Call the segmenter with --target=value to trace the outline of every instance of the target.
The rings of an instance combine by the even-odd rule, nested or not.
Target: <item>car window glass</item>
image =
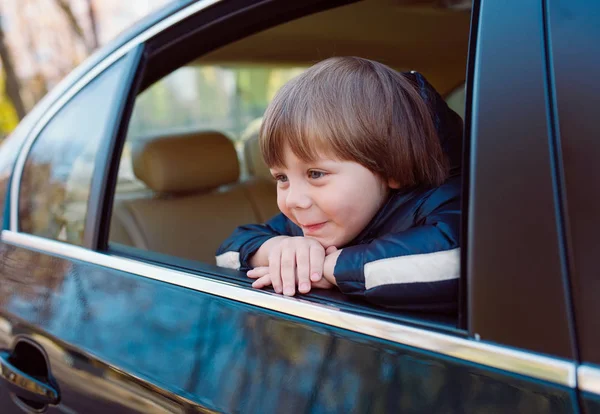
[[[465,90],[465,86],[464,84],[454,90],[449,94],[447,95],[445,99],[449,107],[461,116],[464,121],[465,105],[466,99]]]
[[[95,158],[99,143],[114,126],[109,124],[109,116],[118,96],[117,88],[127,66],[122,59],[108,69],[74,96],[49,122],[36,139],[26,159],[20,186],[19,215],[19,229],[23,232],[76,244],[82,244],[87,205]]]
[[[5,221],[5,214],[8,210],[5,211],[7,194],[9,190],[10,179],[18,152],[24,141],[26,135],[19,130],[3,140],[0,144],[0,221]]]

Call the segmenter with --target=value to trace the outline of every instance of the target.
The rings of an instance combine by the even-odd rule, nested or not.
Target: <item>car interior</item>
[[[261,157],[258,142],[260,115],[250,120],[246,118],[238,130],[220,130],[209,123],[199,123],[183,128],[179,125],[144,136],[134,134],[130,127],[121,160],[110,228],[109,242],[111,246],[126,246],[175,257],[215,265],[215,250],[238,225],[264,222],[277,213],[275,182]],[[224,68],[242,65],[257,67],[305,68],[327,57],[352,55],[380,61],[400,71],[416,70],[423,74],[457,113],[464,115],[464,86],[469,37],[470,1],[366,0],[302,17],[243,38],[195,59],[173,73],[189,68]],[[151,84],[142,94],[159,87],[168,76]]]

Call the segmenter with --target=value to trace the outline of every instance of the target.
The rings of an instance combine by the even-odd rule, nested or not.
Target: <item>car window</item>
[[[152,199],[158,200],[159,205],[168,204],[165,200],[181,196],[180,191],[169,186],[158,188],[156,183],[141,166],[146,160],[147,148],[155,142],[170,140],[174,143],[183,142],[181,150],[192,154],[196,148],[198,152],[188,165],[166,165],[161,173],[157,164],[153,166],[154,173],[174,175],[177,170],[183,173],[174,180],[188,180],[188,192],[207,195],[220,187],[237,183],[241,179],[247,179],[249,174],[244,149],[252,138],[257,136],[261,117],[276,91],[286,82],[303,71],[304,67],[268,65],[197,65],[191,64],[180,68],[152,85],[136,98],[120,162],[109,237],[110,241],[175,255],[183,258],[203,261],[214,264],[214,252],[218,246],[218,237],[224,237],[242,222],[231,217],[222,222],[212,226],[215,238],[207,242],[206,236],[198,235],[200,242],[195,247],[190,244],[179,244],[171,238],[162,238],[163,242],[157,243],[152,236],[136,230],[136,224],[144,221],[146,205],[150,205]],[[260,221],[264,221],[277,212],[273,197],[262,194]],[[214,159],[218,160],[213,169],[196,169],[192,164],[205,166]],[[241,215],[252,222],[258,218],[248,210]],[[204,220],[196,215],[192,220],[199,224]],[[215,180],[202,179],[203,174],[212,176]],[[206,209],[207,217],[212,217],[212,211]],[[185,173],[185,167],[195,172]],[[200,180],[194,187],[193,179]],[[218,153],[209,153],[211,147]],[[165,148],[172,146],[167,142]],[[183,227],[180,232],[187,233]]]
[[[36,139],[27,157],[20,184],[19,207],[19,230],[26,233],[80,245],[83,241],[84,225],[92,176],[99,143],[114,126],[108,122],[110,114],[117,97],[117,88],[127,66],[122,58],[80,91],[64,106],[60,109],[43,129]]]
[[[188,37],[175,47],[156,46],[157,54],[148,56],[143,89],[136,97],[121,156],[111,216],[108,245],[111,250],[158,262],[173,261],[168,265],[190,267],[191,262],[210,266],[213,274],[223,274],[223,268],[216,268],[216,251],[238,226],[253,223],[264,223],[278,213],[276,185],[262,159],[258,146],[258,133],[264,112],[278,88],[316,62],[332,56],[358,56],[382,62],[401,71],[415,70],[422,73],[443,96],[465,80],[470,10],[427,13],[407,7],[387,5],[397,18],[386,20],[383,25],[397,34],[391,37],[386,30],[357,29],[353,16],[368,16],[373,22],[386,12],[379,2],[367,2],[333,9],[307,16],[255,33],[214,50],[200,52],[192,46],[194,36]],[[416,36],[407,53],[398,53],[398,44],[407,41],[397,20],[423,19],[423,30],[428,36]],[[441,20],[453,28],[433,46],[429,41]],[[185,62],[176,67],[165,68],[165,61]],[[440,53],[436,65],[431,65],[430,53]]]
[[[3,140],[0,144],[0,220],[5,222],[4,228],[6,228],[7,218],[9,209],[5,209],[6,205],[6,197],[9,190],[10,179],[15,162],[16,156],[27,135],[20,132],[14,133]]]
[[[464,121],[465,106],[466,100],[465,85],[463,84],[448,94],[445,99],[448,106],[461,116]]]

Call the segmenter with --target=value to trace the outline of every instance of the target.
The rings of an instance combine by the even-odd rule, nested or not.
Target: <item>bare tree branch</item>
[[[0,13],[0,60],[5,73],[5,88],[7,96],[12,103],[19,119],[19,120],[23,119],[26,114],[26,110],[23,103],[20,92],[20,83],[16,73],[10,52],[6,44],[2,24],[2,16]]]
[[[92,49],[96,49],[99,47],[99,43],[97,23],[96,16],[94,0],[87,0],[88,4],[88,11],[90,22],[92,36],[91,41],[91,45]]]
[[[89,44],[84,31],[78,21],[74,14],[70,4],[68,0],[55,0],[57,5],[64,14],[72,30],[78,38],[82,41],[86,48],[89,54],[92,50],[93,52],[93,47]]]
[[[26,45],[26,50],[31,56],[30,70],[35,74],[29,81],[29,84],[22,85],[22,98],[26,107],[31,108],[48,92],[48,83],[46,78],[35,55],[39,49],[37,33],[32,25],[27,24],[27,19],[24,15],[25,2],[20,2],[16,4],[16,15],[19,20],[19,25],[22,29],[22,36]]]

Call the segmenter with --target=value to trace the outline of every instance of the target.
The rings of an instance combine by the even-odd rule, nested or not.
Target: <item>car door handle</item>
[[[0,381],[4,382],[7,388],[17,396],[26,401],[30,401],[42,404],[58,404],[60,397],[57,388],[49,384],[39,380],[17,368],[10,361],[10,353],[4,351],[0,353]]]

